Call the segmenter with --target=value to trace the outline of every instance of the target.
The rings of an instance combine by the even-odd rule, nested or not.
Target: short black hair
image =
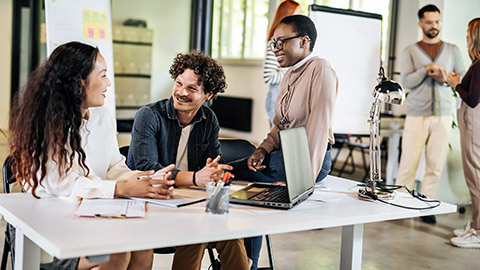
[[[293,28],[294,32],[301,36],[308,36],[310,40],[310,48],[309,46],[310,51],[313,51],[317,36],[317,33],[315,25],[311,19],[307,16],[301,15],[290,15],[292,16],[288,16],[281,20],[279,24],[284,24],[291,25]]]
[[[420,20],[424,18],[424,13],[427,12],[439,12],[440,14],[440,11],[437,6],[433,5],[432,3],[421,8],[418,12],[418,19]]]
[[[203,85],[205,94],[210,93],[214,96],[218,93],[223,93],[227,87],[225,74],[223,68],[214,60],[210,57],[199,51],[192,50],[190,53],[180,53],[176,55],[170,68],[169,73],[174,80],[187,69],[191,69],[198,77],[198,81],[199,85]]]

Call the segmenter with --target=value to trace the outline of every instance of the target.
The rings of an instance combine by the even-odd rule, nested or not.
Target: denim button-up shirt
[[[177,155],[177,151],[182,131],[182,127],[173,104],[173,97],[143,106],[136,114],[132,131],[132,138],[128,154],[127,164],[130,169],[143,170],[158,170],[171,164],[175,164]],[[206,165],[207,158],[214,158],[220,154],[220,144],[218,139],[219,129],[218,121],[212,110],[205,106],[202,106],[195,115],[191,123],[193,126],[187,143],[188,147],[188,171],[198,171]],[[175,168],[172,172],[172,178],[174,180],[179,170]]]

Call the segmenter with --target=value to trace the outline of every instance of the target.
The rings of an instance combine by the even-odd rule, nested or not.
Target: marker
[[[224,173],[223,183],[224,181],[225,183],[225,185],[229,185],[232,181],[235,176],[232,173],[228,171]]]

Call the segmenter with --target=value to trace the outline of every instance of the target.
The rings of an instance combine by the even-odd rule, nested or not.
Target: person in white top
[[[13,159],[12,168],[18,183],[22,186],[23,190],[30,193],[37,198],[57,196],[75,199],[80,198],[111,198],[122,195],[168,199],[172,193],[174,181],[169,179],[174,165],[167,166],[154,174],[154,171],[130,171],[125,164],[125,158],[120,154],[115,134],[115,124],[107,109],[103,107],[107,89],[111,84],[106,75],[106,62],[97,48],[78,42],[70,42],[57,47],[43,65],[37,68],[31,75],[25,86],[16,97],[10,116],[10,154]],[[110,261],[102,263],[90,263],[85,257],[63,260],[54,259],[52,263],[42,264],[41,269],[151,269],[153,261],[153,250],[143,250],[110,255]],[[150,179],[138,181],[139,176],[151,176]]]

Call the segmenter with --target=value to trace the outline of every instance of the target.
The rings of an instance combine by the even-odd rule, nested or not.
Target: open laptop
[[[281,149],[283,156],[286,175],[286,186],[274,186],[270,184],[255,183],[233,193],[230,198],[230,202],[257,206],[261,206],[273,208],[289,209],[308,198],[313,193],[314,187],[314,181],[306,133],[304,126],[280,131],[280,135]],[[278,180],[283,182],[283,179]]]

